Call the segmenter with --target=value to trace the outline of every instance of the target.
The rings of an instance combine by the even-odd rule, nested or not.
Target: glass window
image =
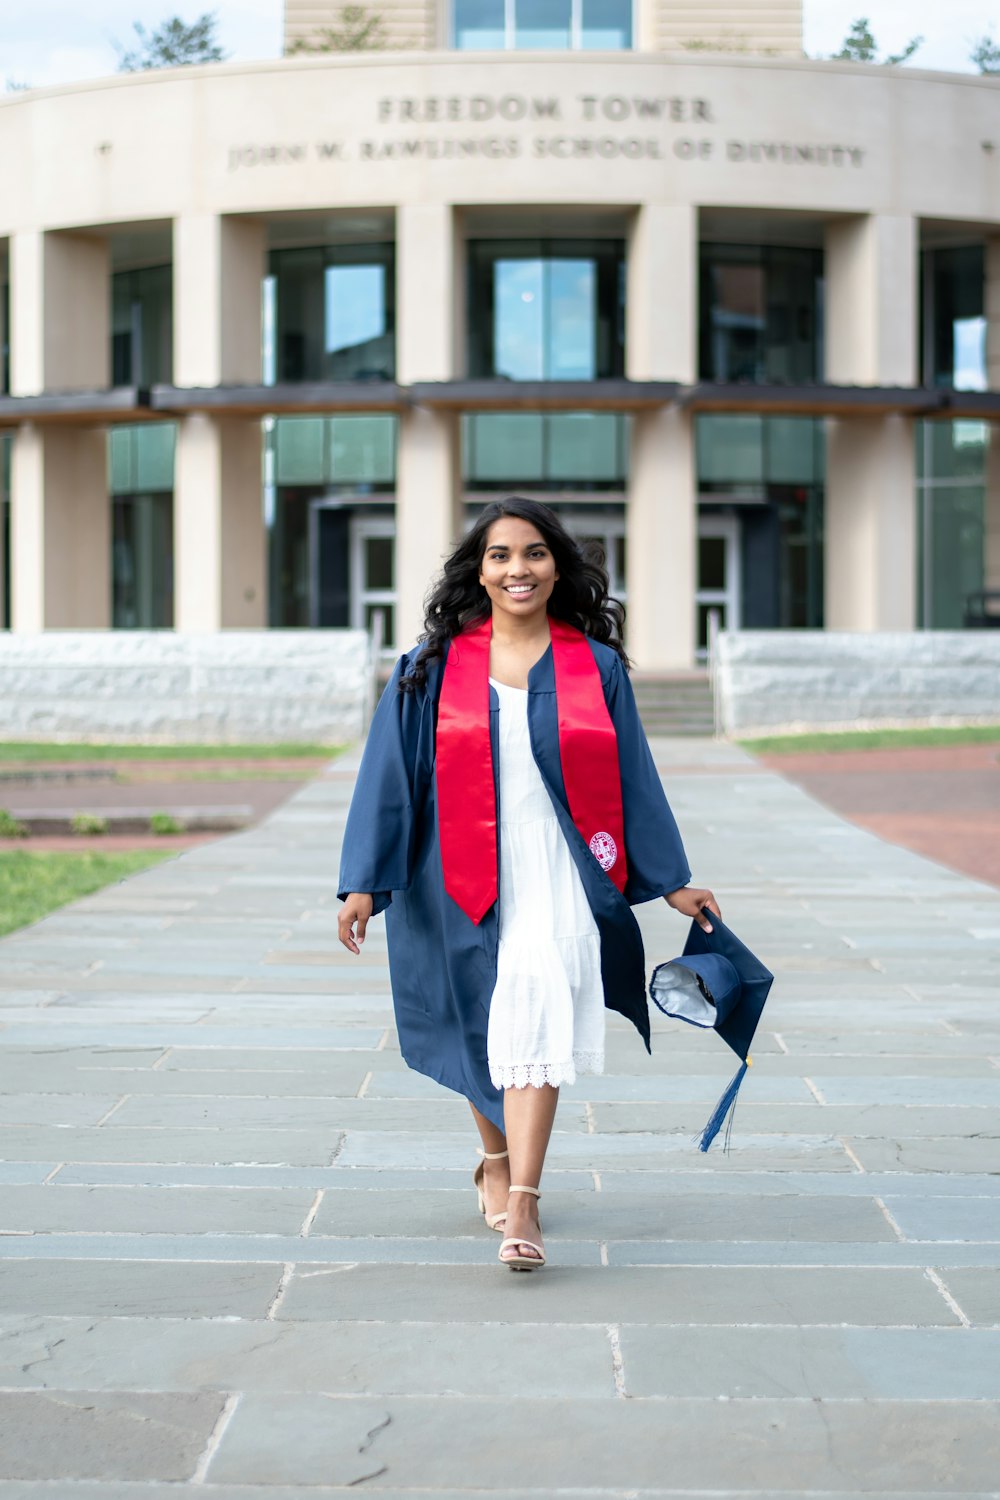
[[[746,628],[822,627],[823,620],[823,532],[825,456],[822,421],[809,418],[764,417],[752,414],[701,414],[696,419],[696,447],[699,490],[703,511],[739,518],[741,625]],[[710,551],[700,558],[706,570],[714,565]]]
[[[548,49],[553,50],[586,49],[621,50],[632,46],[632,0],[453,0],[453,27],[454,47],[461,49]]]
[[[547,416],[548,442],[547,477],[556,480],[574,480],[622,482],[624,477],[620,445],[623,423],[612,414],[598,413],[554,413]]]
[[[393,484],[395,476],[396,419],[390,415],[283,417],[274,422],[274,479],[277,486],[328,485],[367,489]]]
[[[624,245],[622,241],[472,241],[469,245],[469,368],[471,376],[484,378],[588,380],[620,376],[624,369]]]
[[[933,629],[959,629],[965,625],[972,595],[984,589],[985,562],[986,466],[988,435],[986,423],[967,421],[924,421],[917,424],[918,516],[918,614],[921,627]]]
[[[822,256],[820,250],[777,247],[703,244],[700,253],[700,378],[725,382],[796,383],[818,380],[822,365],[821,304]]]
[[[7,394],[10,389],[10,339],[9,335],[10,321],[10,283],[5,279],[0,285],[0,393]]]
[[[270,382],[381,379],[394,379],[394,253],[392,245],[312,247],[272,252],[265,292],[265,317],[264,378]]]
[[[112,278],[112,383],[116,386],[132,385],[143,387],[172,381],[172,269],[170,264],[116,273]]]
[[[322,483],[325,477],[325,419],[321,417],[289,417],[278,419],[275,424],[275,477],[277,485],[292,485],[310,483]]]
[[[623,50],[631,47],[632,31],[632,0],[581,0],[580,9],[581,15],[580,48],[596,50]]]
[[[9,629],[11,621],[10,517],[10,474],[12,439],[11,433],[0,433],[0,629]]]
[[[549,413],[475,413],[462,418],[463,479],[470,488],[508,488],[523,485],[547,489],[621,489],[626,479],[626,418],[618,413],[591,412]]]
[[[986,363],[986,320],[984,314],[984,251],[982,245],[926,250],[922,257],[922,321],[923,377],[925,384],[970,390],[985,390],[988,386]]]
[[[515,0],[515,48],[523,49],[569,50],[572,44],[572,0]]]
[[[482,50],[501,50],[505,48],[505,0],[454,0],[454,44],[457,49]]]
[[[697,472],[700,485],[719,483],[733,485],[760,486],[764,479],[763,417],[752,414],[705,414],[696,417]]]
[[[174,455],[177,425],[172,421],[114,426],[109,433],[109,460],[110,490],[113,495],[130,495],[140,491],[170,492],[174,484]]]
[[[173,498],[171,494],[137,494],[115,498],[112,509],[112,626],[117,629],[142,629],[171,628],[173,621]]]
[[[466,473],[470,481],[491,481],[512,482],[515,474],[522,483],[541,481],[544,471],[544,416],[538,413],[497,413],[470,416],[467,420]]]
[[[329,419],[329,453],[326,477],[336,483],[355,483],[367,486],[393,483],[395,476],[396,419],[389,415],[370,415],[366,416],[340,416]]]

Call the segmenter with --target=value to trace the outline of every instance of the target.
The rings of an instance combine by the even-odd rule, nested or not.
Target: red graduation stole
[[[446,891],[476,925],[498,899],[498,847],[494,774],[489,729],[489,666],[492,623],[491,617],[453,638],[446,662],[438,708],[436,767],[440,846]],[[620,891],[627,880],[621,788],[616,733],[604,699],[599,670],[585,634],[566,623],[549,617],[555,674],[560,758],[570,815],[594,858]]]

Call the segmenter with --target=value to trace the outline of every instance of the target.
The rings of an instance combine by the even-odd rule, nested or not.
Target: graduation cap
[[[774,976],[713,912],[711,933],[707,932],[694,920],[681,956],[654,968],[649,988],[651,999],[663,1013],[699,1027],[714,1029],[741,1059],[741,1066],[722,1096],[700,1138],[700,1149],[706,1152],[729,1115],[725,1144],[727,1150],[737,1096],[750,1061],[749,1050]]]

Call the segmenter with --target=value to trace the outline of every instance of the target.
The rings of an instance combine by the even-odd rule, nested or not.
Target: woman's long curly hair
[[[630,664],[623,645],[625,606],[609,595],[609,579],[603,550],[597,542],[578,543],[550,508],[530,498],[514,496],[490,503],[444,564],[443,572],[427,597],[421,652],[411,672],[400,680],[400,690],[411,692],[425,681],[427,664],[443,657],[451,640],[463,630],[486,619],[491,614],[491,602],[479,579],[491,526],[502,517],[517,517],[535,526],[551,550],[559,576],[548,601],[548,613],[614,649],[626,666]]]

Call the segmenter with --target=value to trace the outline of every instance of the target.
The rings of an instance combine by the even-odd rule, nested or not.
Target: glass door
[[[381,611],[383,621],[382,644],[387,651],[395,651],[395,524],[393,518],[356,515],[350,521],[350,625],[370,631],[376,611]]]
[[[696,643],[698,660],[707,660],[709,617],[713,610],[718,613],[720,629],[738,629],[741,622],[739,537],[739,520],[734,517],[700,515],[698,523],[696,608]]]
[[[606,566],[608,570],[611,596],[626,603],[625,552],[626,547],[624,514],[617,516],[594,516],[582,511],[563,515],[564,524],[578,542],[593,540],[598,542],[604,550]]]

